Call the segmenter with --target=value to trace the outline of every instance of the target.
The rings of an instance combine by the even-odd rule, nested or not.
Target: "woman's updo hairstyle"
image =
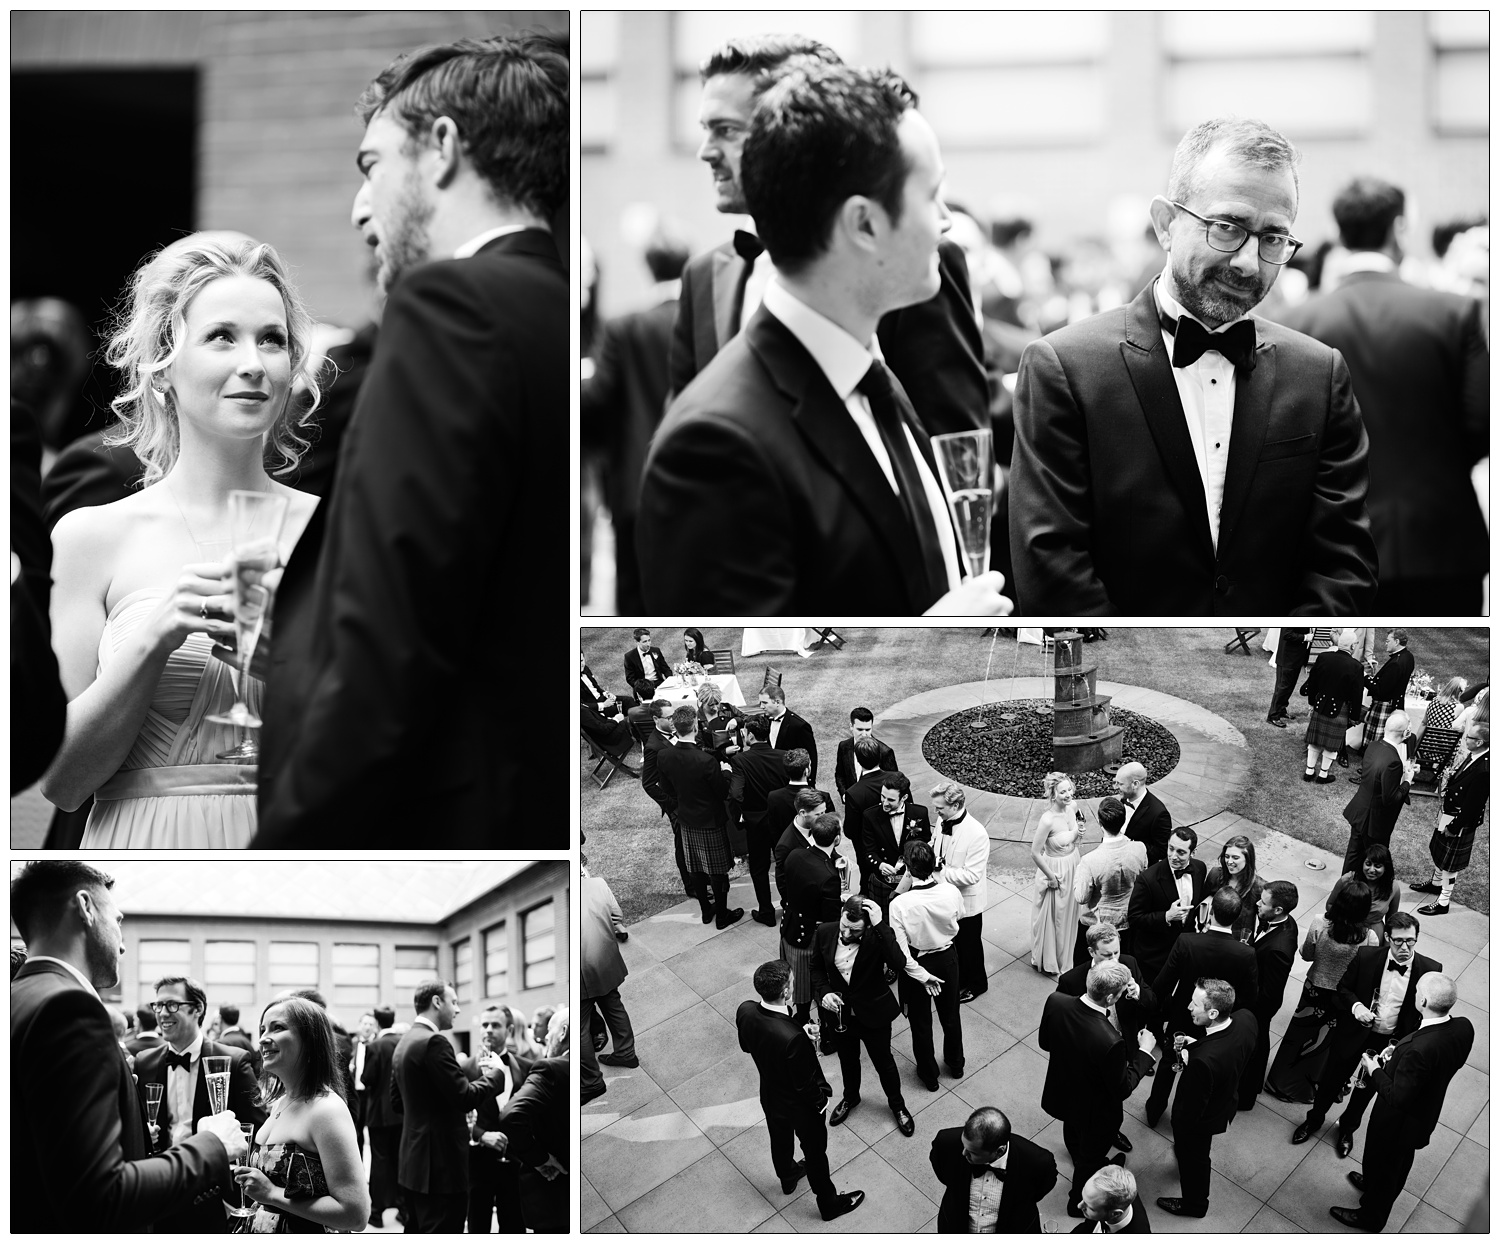
[[[312,365],[313,324],[274,248],[238,232],[197,232],[167,245],[135,270],[113,320],[105,360],[123,374],[122,393],[110,403],[119,421],[105,438],[108,444],[130,446],[145,465],[144,484],[149,485],[164,476],[177,460],[180,444],[175,398],[154,386],[155,378],[175,361],[183,343],[187,305],[207,284],[221,277],[240,275],[269,281],[280,293],[286,313],[291,379],[287,402],[266,438],[269,450],[267,468],[275,475],[292,471],[311,444],[302,432],[321,396]]]
[[[1071,776],[1059,771],[1053,771],[1044,776],[1044,794],[1049,802],[1055,801],[1057,788],[1061,782],[1072,782]]]

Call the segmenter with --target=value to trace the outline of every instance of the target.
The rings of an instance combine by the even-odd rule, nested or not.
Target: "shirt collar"
[[[429,1027],[432,1031],[436,1033],[440,1031],[436,1024],[424,1016],[419,1015],[415,1018],[414,1023],[423,1025]]]
[[[766,1002],[763,1000],[758,1004],[765,1010],[774,1013],[790,1017],[791,1011],[791,1007]]]
[[[841,401],[847,402],[877,355],[835,323],[805,304],[774,278],[766,287],[762,305],[793,333],[823,371]]]
[[[537,226],[519,224],[514,224],[494,228],[479,234],[455,249],[452,257],[461,259],[473,256],[485,245],[496,238]]]
[[[200,1031],[197,1037],[183,1051],[178,1051],[167,1042],[167,1047],[174,1053],[187,1055],[192,1063],[197,1063],[201,1056],[204,1039],[204,1034]]]
[[[1168,291],[1166,277],[1168,269],[1164,270],[1154,287],[1159,309],[1175,320],[1179,320],[1185,316],[1202,324],[1200,319],[1186,310]],[[1250,317],[1247,313],[1212,329],[1203,324],[1206,331],[1213,333],[1221,331],[1230,325]],[[1163,325],[1163,331],[1169,336],[1173,335]],[[1143,798],[1146,788],[1142,787],[1141,794]]]
[[[1418,1028],[1422,1028],[1448,1022],[1452,1015],[1443,1015],[1441,1016],[1428,1016],[1423,1018]]]
[[[1396,271],[1396,265],[1388,255],[1375,251],[1354,251],[1341,258],[1338,265],[1340,275],[1363,272],[1392,273]]]
[[[1096,1010],[1100,1014],[1107,1015],[1108,1008],[1097,1003],[1086,994],[1080,995],[1079,1000],[1092,1009]]]
[[[1133,1201],[1132,1204],[1126,1208],[1126,1212],[1118,1222],[1111,1224],[1104,1224],[1104,1231],[1101,1233],[1118,1233],[1124,1230],[1132,1220],[1133,1216]]]
[[[1209,1026],[1205,1029],[1204,1036],[1212,1035],[1222,1031],[1231,1025],[1231,1017],[1226,1017],[1217,1023]]]
[[[86,989],[98,999],[98,993],[90,981],[72,964],[62,959],[45,955],[30,955],[27,961],[55,963],[61,966]]]

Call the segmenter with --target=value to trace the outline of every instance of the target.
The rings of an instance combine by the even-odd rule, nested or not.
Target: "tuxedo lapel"
[[[1253,483],[1268,429],[1276,376],[1276,351],[1273,344],[1260,340],[1257,345],[1254,370],[1238,372],[1232,427],[1220,515],[1219,545],[1222,550],[1231,540]]]
[[[724,347],[736,334],[736,322],[739,311],[736,302],[746,265],[744,260],[729,247],[713,252],[712,278],[714,343],[715,351]]]

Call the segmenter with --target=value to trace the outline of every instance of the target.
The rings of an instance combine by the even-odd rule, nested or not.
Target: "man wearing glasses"
[[[1216,119],[1189,130],[1174,154],[1167,195],[1152,200],[1151,220],[1169,260],[1160,278],[1129,304],[1052,333],[1026,348],[1017,379],[1010,512],[1017,606],[1030,614],[1306,615],[1366,612],[1374,599],[1376,556],[1366,507],[1367,441],[1345,364],[1336,350],[1251,314],[1302,243],[1290,234],[1298,207],[1297,154],[1284,137],[1257,121]]]

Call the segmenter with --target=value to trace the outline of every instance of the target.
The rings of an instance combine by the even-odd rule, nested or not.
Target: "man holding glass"
[[[1010,527],[1018,606],[1029,614],[1356,615],[1370,611],[1378,564],[1366,506],[1368,441],[1343,359],[1334,349],[1251,314],[1302,243],[1291,234],[1298,207],[1297,153],[1283,136],[1258,121],[1220,118],[1193,127],[1176,148],[1166,195],[1153,199],[1150,219],[1169,260],[1160,278],[1128,305],[1059,330],[1026,347],[1015,390],[1015,438],[1010,485]]]

